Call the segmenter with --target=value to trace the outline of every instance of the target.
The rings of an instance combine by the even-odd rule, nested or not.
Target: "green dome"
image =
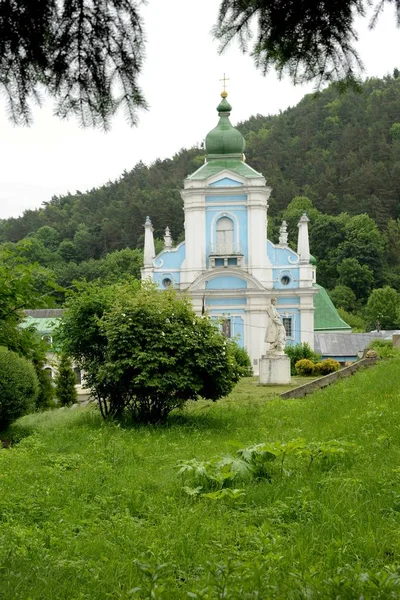
[[[315,266],[317,265],[317,261],[315,257],[314,256],[310,254],[310,264],[314,265]]]
[[[230,112],[233,109],[226,99],[226,91],[221,94],[223,99],[218,106],[217,110],[220,118],[217,126],[207,134],[205,141],[205,148],[209,158],[218,157],[222,155],[241,158],[245,148],[245,140],[241,133],[233,127],[229,120]]]

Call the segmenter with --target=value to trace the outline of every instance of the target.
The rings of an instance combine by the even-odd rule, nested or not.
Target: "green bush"
[[[328,358],[320,362],[315,364],[314,374],[318,374],[323,376],[338,371],[340,368],[340,363],[334,359]]]
[[[361,333],[365,332],[365,322],[362,316],[357,313],[347,311],[341,308],[338,308],[338,313],[341,318],[351,327],[354,333]]]
[[[308,359],[314,362],[319,361],[321,357],[311,349],[311,347],[306,343],[301,344],[297,344],[292,346],[286,346],[285,353],[289,356],[291,363],[291,375],[295,375],[297,374],[295,365],[299,360],[304,359]]]
[[[375,350],[380,358],[391,358],[400,356],[400,348],[394,348],[391,340],[383,340],[377,339],[370,342],[367,348]]]
[[[61,406],[69,406],[77,402],[77,392],[75,386],[75,375],[72,366],[72,360],[66,355],[62,353],[58,367],[58,373],[55,379],[56,387],[56,396]]]
[[[245,348],[241,347],[232,339],[229,344],[229,350],[230,354],[234,359],[236,363],[238,375],[241,377],[252,377],[253,373],[250,356]]]
[[[216,400],[229,394],[240,377],[237,363],[231,352],[232,346],[219,330],[217,324],[207,317],[196,317],[189,297],[178,295],[174,289],[160,290],[150,283],[131,282],[110,286],[92,284],[82,288],[81,292],[71,297],[68,302],[68,308],[63,317],[61,336],[65,353],[70,355],[85,372],[85,381],[93,396],[97,399],[103,417],[120,418],[126,415],[136,422],[147,423],[163,423],[172,410],[183,407],[186,401],[201,397],[210,400]]]
[[[300,360],[296,362],[295,366],[296,372],[296,374],[305,376],[312,375],[314,372],[315,367],[315,363],[308,359],[300,359]]]
[[[39,389],[39,383],[33,365],[26,359],[20,357],[15,353],[9,350],[4,347],[0,347],[0,430],[4,429],[12,422],[21,416],[34,410],[35,404]]]

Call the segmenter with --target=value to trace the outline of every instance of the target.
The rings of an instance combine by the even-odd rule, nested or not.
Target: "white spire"
[[[299,231],[298,236],[297,253],[300,259],[300,263],[310,263],[310,252],[309,243],[308,226],[309,220],[305,212],[304,212],[298,224]]]
[[[285,220],[283,220],[279,231],[279,246],[284,247],[288,247],[288,241],[287,224]]]
[[[172,248],[172,239],[169,227],[167,226],[165,230],[164,239],[164,245],[165,249],[169,249]]]
[[[153,267],[153,260],[155,256],[155,250],[153,232],[154,231],[152,225],[150,218],[147,216],[144,226],[145,230],[144,255],[144,267]]]

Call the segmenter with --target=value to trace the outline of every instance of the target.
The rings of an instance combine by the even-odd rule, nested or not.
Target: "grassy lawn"
[[[277,390],[258,386],[255,379],[243,380],[228,398],[217,403],[190,403],[184,411],[170,416],[167,426],[126,428],[103,422],[94,408],[65,409],[24,417],[14,427],[14,434],[23,439],[11,449],[0,451],[0,599],[59,600],[154,598],[250,599],[400,598],[400,467],[400,359],[391,359],[302,400],[283,401],[271,394]],[[268,476],[235,482],[238,496],[213,499],[199,494],[191,497],[181,488],[194,485],[178,476],[177,461],[205,461],[260,442],[288,442],[299,439],[322,446],[335,439],[340,450],[313,459],[294,451],[282,463],[271,461]]]

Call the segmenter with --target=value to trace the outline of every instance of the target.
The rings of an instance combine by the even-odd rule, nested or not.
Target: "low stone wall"
[[[375,358],[366,358],[358,361],[349,366],[330,374],[298,387],[283,393],[279,395],[282,399],[301,398],[306,395],[328,386],[344,378],[352,375],[361,368],[371,366],[377,362],[378,358],[374,357]]]

